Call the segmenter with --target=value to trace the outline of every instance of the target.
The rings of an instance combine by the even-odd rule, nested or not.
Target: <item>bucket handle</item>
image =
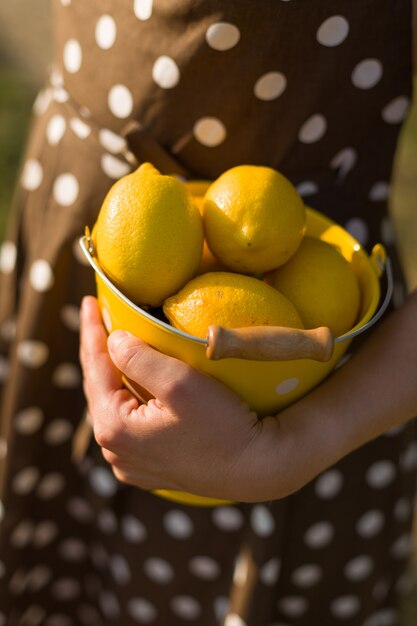
[[[333,354],[334,344],[350,340],[367,330],[377,322],[385,312],[391,299],[393,291],[393,275],[391,262],[382,246],[378,245],[373,248],[371,259],[375,272],[380,276],[385,270],[387,281],[387,290],[381,306],[369,321],[360,327],[335,339],[328,327],[321,327],[308,330],[271,326],[259,326],[231,329],[213,325],[208,328],[206,354],[209,359],[216,360],[227,358],[238,358],[267,361],[273,361],[303,359],[311,359],[324,362],[329,361]]]

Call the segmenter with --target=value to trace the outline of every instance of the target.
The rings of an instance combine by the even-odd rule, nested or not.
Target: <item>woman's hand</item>
[[[123,482],[147,489],[179,489],[202,495],[242,501],[259,501],[271,498],[270,480],[275,478],[276,468],[272,462],[280,452],[275,449],[279,428],[277,420],[271,417],[260,422],[255,414],[227,387],[210,377],[202,374],[180,361],[158,352],[134,336],[121,331],[113,332],[108,339],[101,320],[97,300],[88,296],[83,302],[81,356],[85,380],[85,386],[95,437],[117,478]],[[120,371],[137,387],[148,402],[142,403],[124,387]],[[286,485],[286,491],[294,490],[293,485]]]
[[[96,300],[90,297],[85,299],[82,314],[81,358],[85,377],[85,388],[96,438],[115,474],[122,481],[147,489],[167,488],[184,490],[201,495],[250,502],[278,499],[294,492],[344,456],[393,427],[417,416],[417,292],[413,292],[402,308],[389,316],[351,359],[311,392],[276,416],[259,419],[224,385],[175,359],[159,353],[133,336],[119,331],[110,335],[108,343]],[[123,386],[121,372],[140,388],[143,397],[153,398],[143,405]]]

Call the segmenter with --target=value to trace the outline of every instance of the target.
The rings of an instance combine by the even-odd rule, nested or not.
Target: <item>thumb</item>
[[[117,368],[131,381],[138,387],[139,394],[145,398],[150,394],[154,397],[168,400],[168,396],[175,382],[181,378],[188,367],[185,363],[156,350],[137,337],[125,331],[117,330],[110,334],[108,341],[108,348],[111,359]],[[144,390],[150,393],[145,394]]]

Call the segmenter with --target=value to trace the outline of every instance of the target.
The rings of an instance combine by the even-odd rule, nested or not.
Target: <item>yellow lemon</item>
[[[290,181],[280,173],[269,167],[250,165],[241,165],[228,170],[212,183],[205,194],[203,219],[206,239],[212,252],[226,267],[237,272],[258,274],[280,266],[292,256],[298,247],[304,234],[306,217],[303,201]]]
[[[336,337],[343,334],[352,328],[357,318],[360,304],[360,292],[356,277],[350,264],[332,245],[321,240],[306,236],[293,257],[284,265],[265,276],[265,280],[280,292],[287,296],[297,309],[306,328],[314,328],[320,326],[328,326]]]
[[[235,328],[262,325],[273,325],[297,328],[304,328],[301,319],[295,308],[288,299],[266,283],[253,277],[227,272],[213,272],[196,277],[188,283],[175,295],[165,300],[163,307],[164,312],[170,323],[177,328],[201,338],[206,337],[208,326],[215,324],[230,328]]]
[[[197,270],[196,275],[200,275],[206,273],[218,271],[227,271],[227,269],[215,256],[211,251],[207,243],[206,239],[204,239],[203,250],[199,266]],[[194,201],[198,208],[200,212],[201,216],[203,216],[203,195],[193,195]],[[189,186],[187,183],[187,189]],[[190,190],[192,193],[192,187]]]
[[[195,273],[200,263],[203,244],[203,225],[199,211],[182,182],[174,177],[161,175],[150,163],[144,163],[134,172],[122,178],[113,185],[105,198],[93,231],[93,241],[99,263],[106,274],[122,292],[137,304],[159,306],[167,296],[177,292]]]

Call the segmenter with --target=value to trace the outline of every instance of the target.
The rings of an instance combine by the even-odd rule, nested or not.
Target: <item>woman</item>
[[[383,238],[395,263],[398,303],[402,282],[387,221],[386,202],[394,152],[411,91],[411,1],[375,0],[359,4],[318,0],[310,7],[298,1],[268,0],[264,3],[175,0],[135,1],[113,9],[110,4],[64,0],[55,3],[57,67],[46,95],[37,104],[38,114],[29,143],[14,227],[3,251],[1,312],[4,352],[10,356],[10,375],[3,391],[2,433],[8,443],[3,480],[4,517],[1,547],[5,573],[2,611],[8,624],[182,624],[250,626],[325,624],[397,624],[399,599],[408,584],[404,576],[409,550],[416,461],[413,410],[417,401],[402,373],[415,371],[415,333],[402,334],[415,326],[415,296],[380,331],[384,346],[375,335],[339,373],[318,390],[280,416],[281,432],[272,417],[267,426],[272,438],[256,437],[259,447],[237,467],[259,477],[243,489],[235,473],[223,487],[210,471],[190,480],[197,463],[185,458],[181,475],[175,475],[177,461],[161,473],[134,462],[136,448],[152,457],[160,442],[171,445],[163,430],[149,438],[148,451],[139,439],[143,431],[125,427],[134,400],[127,398],[128,408],[112,403],[121,381],[109,358],[94,299],[86,301],[82,350],[92,420],[101,449],[93,440],[80,462],[71,461],[85,406],[78,360],[77,312],[83,295],[94,292],[92,272],[79,261],[77,238],[94,222],[102,200],[113,181],[145,159],[164,170],[211,179],[237,163],[267,164],[288,175],[308,203],[346,227],[368,248]],[[173,397],[161,397],[158,383],[173,375],[171,365],[135,339],[115,334],[110,343],[113,361],[178,410],[176,391],[186,378],[198,392],[217,398],[219,412],[210,407],[210,415],[241,415],[237,399],[218,386],[208,391],[198,375],[174,363]],[[213,509],[201,509],[174,504],[142,489],[179,486],[223,496],[247,502]],[[295,466],[287,442],[291,414],[303,435],[302,466]],[[318,426],[317,398],[326,400],[324,432],[334,434],[324,447]],[[260,448],[272,459],[270,442],[279,440],[281,453],[274,466],[258,464]],[[385,382],[383,403],[368,372],[372,367]],[[281,482],[282,459],[292,461],[290,480]],[[312,427],[297,410],[304,406],[313,413]],[[392,391],[386,388],[388,366],[393,368]],[[180,418],[189,415],[190,405],[179,407]],[[360,426],[367,402],[368,427]],[[162,405],[150,405],[153,421]],[[268,470],[268,483],[264,486],[258,475]],[[395,422],[399,427],[377,438]],[[98,395],[108,399],[107,411]],[[335,430],[334,414],[341,417]]]

